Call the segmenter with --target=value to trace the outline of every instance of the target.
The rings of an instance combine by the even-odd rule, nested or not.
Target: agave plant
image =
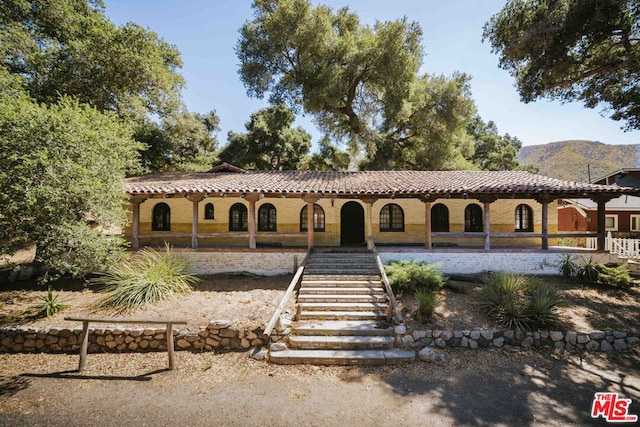
[[[50,317],[68,307],[68,306],[64,301],[58,300],[59,295],[54,295],[51,286],[48,286],[48,290],[46,296],[40,298],[40,303],[34,307],[35,311],[35,317],[39,318],[44,317]]]
[[[135,255],[129,260],[122,262],[117,268],[91,280],[91,283],[104,286],[105,296],[98,301],[97,306],[113,308],[117,311],[128,311],[149,303],[154,303],[175,295],[192,291],[192,284],[200,280],[196,277],[188,273],[191,265],[184,257],[173,254],[170,246],[166,245],[164,252],[158,252],[151,248],[146,248]]]

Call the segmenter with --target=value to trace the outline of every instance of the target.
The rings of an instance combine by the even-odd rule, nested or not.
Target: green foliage
[[[130,138],[131,130],[109,113],[102,113],[86,105],[63,97],[58,103],[50,105],[39,104],[27,96],[21,88],[21,80],[0,68],[0,148],[0,160],[0,254],[11,254],[16,248],[29,244],[35,244],[37,248],[35,261],[43,263],[47,269],[76,276],[103,269],[120,256],[123,240],[101,231],[122,226],[126,220],[123,209],[124,199],[122,182],[126,172],[135,168],[139,146]]]
[[[487,316],[493,318],[502,326],[510,329],[527,330],[532,328],[552,325],[557,319],[557,306],[563,302],[556,287],[552,285],[535,281],[527,277],[506,272],[495,272],[487,275],[483,281],[484,285],[480,292],[480,308]]]
[[[191,264],[182,256],[174,254],[168,244],[163,252],[159,252],[151,248],[146,248],[124,261],[118,266],[98,277],[90,279],[90,283],[104,286],[105,295],[98,302],[98,307],[112,308],[120,312],[128,311],[149,303],[154,303],[181,293],[191,292],[192,284],[198,282],[198,278],[188,273]]]
[[[520,140],[507,134],[503,136],[499,135],[497,127],[493,121],[486,123],[478,116],[476,115],[468,126],[468,131],[473,139],[473,154],[470,159],[476,166],[482,170],[500,171],[505,170],[515,170],[521,168],[518,161],[517,154],[523,145]]]
[[[0,58],[3,65],[10,73],[24,77],[29,93],[39,102],[54,104],[63,96],[70,96],[82,103],[86,103],[102,111],[116,111],[120,117],[139,119],[155,113],[163,116],[180,108],[180,92],[185,82],[177,70],[182,66],[179,50],[161,39],[157,34],[134,23],[129,23],[118,27],[106,18],[102,2],[98,0],[23,0],[3,2],[0,18]]]
[[[302,127],[291,128],[295,117],[292,112],[282,104],[278,105],[260,110],[252,114],[249,122],[245,124],[247,132],[243,134],[229,132],[228,143],[219,154],[221,160],[245,169],[264,170],[296,170],[310,149],[311,145],[311,137]]]
[[[489,40],[495,53],[500,55],[500,67],[509,71],[514,78],[522,100],[528,102],[544,97],[566,101],[581,100],[589,109],[601,105],[611,112],[611,119],[626,121],[626,129],[640,129],[640,105],[638,98],[640,75],[638,25],[640,10],[636,1],[604,0],[576,0],[542,1],[511,0],[485,25],[483,38]]]
[[[588,284],[595,284],[598,282],[599,272],[597,265],[590,257],[588,260],[583,259],[582,265],[579,267],[576,275],[578,279]]]
[[[343,171],[349,169],[350,159],[349,153],[345,152],[335,145],[331,143],[330,139],[326,136],[324,136],[319,143],[319,150],[307,158],[305,162],[303,162],[302,168],[306,170],[327,171]]]
[[[587,182],[591,179],[595,179],[625,167],[635,167],[638,156],[638,144],[624,145],[612,145],[591,141],[563,141],[539,145],[525,146],[521,148],[518,154],[521,163],[528,164],[533,164],[539,167],[541,174],[548,176],[570,181]],[[588,163],[590,171],[590,177],[587,167]]]
[[[350,154],[356,158],[364,158],[361,169],[448,169],[469,166],[464,157],[472,152],[471,141],[465,129],[476,109],[470,96],[469,76],[456,73],[450,78],[419,73],[423,55],[421,43],[422,31],[418,24],[407,20],[379,21],[370,27],[361,24],[357,15],[345,7],[335,11],[326,6],[312,7],[310,0],[255,0],[253,4],[254,18],[242,26],[236,52],[240,61],[240,75],[249,95],[261,98],[268,94],[271,103],[283,103],[293,109],[301,109],[313,116],[326,135],[347,146]]]
[[[434,264],[427,264],[423,262],[414,261],[410,262],[406,261],[391,261],[385,267],[385,272],[394,291],[415,291],[419,290],[428,291],[436,291],[443,288],[446,283],[446,277],[438,270],[438,266]]]
[[[628,268],[623,264],[611,263],[613,264],[597,264],[596,267],[598,274],[597,282],[601,285],[624,288],[630,288],[632,285],[632,280],[629,274]]]
[[[557,265],[559,270],[563,277],[568,278],[572,276],[578,272],[579,268],[576,258],[575,254],[566,253],[568,254],[559,254],[559,260]]]
[[[430,318],[433,314],[436,308],[441,304],[443,299],[441,295],[431,290],[427,290],[419,289],[415,291],[415,296],[418,303],[418,313],[422,321]]]
[[[66,308],[70,307],[62,301],[58,300],[59,295],[53,295],[51,286],[49,286],[46,297],[40,297],[40,303],[34,306],[35,316],[37,318],[46,317],[50,317]]]

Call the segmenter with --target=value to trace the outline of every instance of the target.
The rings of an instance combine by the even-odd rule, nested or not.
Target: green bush
[[[613,264],[597,264],[596,268],[598,272],[597,283],[608,286],[624,288],[630,288],[632,285],[632,280],[627,267],[623,264],[611,263]]]
[[[524,276],[505,272],[495,272],[487,275],[483,281],[484,285],[480,292],[480,308],[488,317],[493,318],[502,326],[511,329],[526,330],[535,327],[552,325],[557,319],[557,307],[561,302],[561,298],[556,287],[552,285],[536,281]]]
[[[438,269],[438,265],[415,261],[410,262],[406,261],[391,261],[385,267],[385,272],[394,291],[409,291],[426,290],[435,291],[443,288],[446,283],[446,278]]]
[[[36,318],[46,317],[50,317],[68,307],[68,305],[63,302],[58,300],[58,295],[53,295],[53,291],[50,285],[46,296],[40,298],[40,303],[34,307],[35,313]]]
[[[583,265],[578,270],[577,277],[587,284],[591,285],[596,284],[615,287],[626,288],[632,287],[633,283],[627,267],[623,264],[613,263],[606,264],[596,263],[589,259],[588,261],[584,261]]]
[[[154,303],[178,294],[192,291],[191,285],[200,280],[187,272],[191,265],[184,257],[173,254],[170,246],[166,245],[164,252],[158,252],[150,248],[146,248],[122,263],[116,268],[96,278],[91,279],[91,283],[104,286],[105,296],[98,301],[97,306],[103,308],[113,308],[117,311],[125,311],[133,309],[148,303]]]
[[[418,313],[421,320],[425,320],[430,318],[433,314],[436,308],[441,304],[442,300],[442,296],[437,293],[433,291],[427,290],[422,290],[420,289],[415,292],[415,296],[418,303]]]

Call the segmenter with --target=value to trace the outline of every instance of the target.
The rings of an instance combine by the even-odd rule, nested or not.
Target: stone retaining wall
[[[174,346],[176,350],[206,351],[223,350],[242,350],[264,345],[265,341],[261,338],[264,328],[236,329],[227,320],[215,320],[195,331],[185,329],[173,332]],[[82,326],[73,329],[57,327],[36,328],[27,326],[0,328],[0,353],[11,353],[45,352],[54,353],[76,353],[80,350]],[[98,325],[89,329],[89,353],[116,352],[166,351],[166,328],[124,328]]]
[[[595,331],[588,333],[553,331],[537,331],[533,332],[478,330],[416,330],[412,332],[397,336],[397,344],[415,349],[431,346],[443,348],[450,347],[458,347],[474,349],[492,347],[500,348],[507,346],[527,348],[538,348],[542,347],[586,350],[587,351],[621,351],[640,344],[640,331]]]

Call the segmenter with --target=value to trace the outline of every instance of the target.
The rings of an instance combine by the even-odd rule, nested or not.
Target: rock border
[[[428,346],[442,348],[453,348],[457,347],[473,349],[494,347],[493,348],[513,347],[530,348],[554,348],[571,350],[576,349],[594,352],[599,351],[607,352],[614,351],[623,351],[640,344],[640,331],[594,331],[587,333],[571,331],[544,330],[531,332],[504,330],[472,329],[470,330],[415,330],[409,333],[396,335],[396,345],[418,349]]]
[[[640,331],[594,331],[587,333],[568,331],[546,330],[530,332],[503,330],[471,329],[465,330],[418,330],[408,331],[404,328],[396,328],[396,346],[419,350],[427,346],[439,348],[466,348],[470,349],[514,347],[574,349],[595,352],[623,351],[640,344]],[[194,331],[187,328],[174,332],[174,346],[176,350],[195,351],[213,351],[246,350],[253,348],[267,346],[268,340],[263,337],[264,326],[249,328],[234,328],[229,320],[214,320]],[[36,352],[59,353],[77,353],[80,348],[81,325],[73,329],[52,326],[43,328],[27,326],[0,327],[0,353],[25,353]],[[166,351],[166,328],[131,328],[106,326],[89,329],[88,353]],[[272,341],[285,337],[290,330],[284,327]]]
[[[206,326],[202,326],[196,331],[185,329],[174,331],[173,339],[175,350],[206,351],[229,350],[244,350],[265,345],[267,341],[262,338],[263,326],[248,329],[234,328],[229,320],[213,320]],[[51,327],[39,328],[28,326],[0,327],[0,353],[25,353],[36,352],[59,353],[76,353],[80,350],[82,326],[74,328]],[[89,328],[89,353],[167,351],[166,327],[134,328],[109,326]]]

